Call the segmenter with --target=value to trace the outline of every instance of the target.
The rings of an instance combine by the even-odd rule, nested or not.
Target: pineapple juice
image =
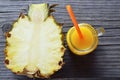
[[[98,44],[98,34],[96,30],[90,25],[86,23],[79,24],[80,27],[79,27],[81,31],[83,38],[81,39],[78,34],[75,28],[75,27],[70,28],[70,29],[67,34],[67,37],[66,37],[68,45],[70,49],[74,54],[81,55],[85,55],[91,52],[96,49],[96,48]]]

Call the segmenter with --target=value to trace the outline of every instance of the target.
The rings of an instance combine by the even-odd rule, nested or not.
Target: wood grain
[[[102,77],[120,77],[120,0],[73,0],[0,0],[0,80],[34,80],[23,76],[18,76],[14,74],[10,71],[4,66],[4,55],[3,51],[5,46],[5,39],[3,31],[3,25],[6,24],[12,24],[13,21],[17,19],[20,13],[20,12],[24,12],[26,14],[28,9],[28,5],[32,4],[33,3],[41,3],[45,2],[47,3],[54,4],[56,3],[60,5],[55,8],[56,9],[56,13],[54,13],[54,15],[58,22],[63,23],[64,23],[63,30],[63,34],[64,32],[65,36],[70,27],[74,26],[73,25],[71,21],[65,8],[66,3],[67,4],[71,4],[74,11],[76,17],[79,23],[88,23],[94,26],[95,28],[104,27],[106,31],[104,35],[105,36],[100,37],[99,40],[99,45],[97,49],[95,51],[88,55],[84,56],[79,56],[81,57],[72,54],[67,45],[66,40],[67,39],[64,39],[65,43],[65,45],[67,49],[65,53],[64,60],[66,64],[63,67],[60,71],[56,72],[56,74],[52,76],[52,79],[54,80],[54,78],[59,78],[61,80],[64,78],[64,80],[73,79],[80,79],[88,77],[89,79],[85,79],[86,80],[95,80],[89,78],[97,77],[95,78]],[[34,79],[37,80],[39,79]]]

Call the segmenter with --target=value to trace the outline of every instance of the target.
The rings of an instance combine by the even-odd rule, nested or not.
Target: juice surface
[[[76,48],[82,50],[89,48],[93,45],[91,44],[94,44],[94,35],[91,30],[91,29],[85,26],[80,26],[80,29],[82,33],[83,37],[83,39],[80,39],[80,38],[76,30],[73,31],[70,37],[72,45]]]

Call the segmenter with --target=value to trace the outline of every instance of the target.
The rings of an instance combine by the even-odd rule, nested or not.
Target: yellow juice
[[[76,54],[80,55],[84,55],[90,53],[91,52],[97,47],[98,41],[97,31],[90,25],[85,23],[79,24],[80,27],[79,27],[83,37],[82,39],[80,38],[75,28],[76,27],[73,27],[69,30],[67,34],[67,39],[66,37],[68,45],[71,51]]]

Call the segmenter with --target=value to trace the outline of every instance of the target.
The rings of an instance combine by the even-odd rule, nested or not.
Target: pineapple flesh
[[[65,49],[62,43],[62,26],[57,23],[52,15],[48,15],[50,14],[50,9],[54,7],[52,6],[51,8],[45,3],[41,4],[31,4],[28,12],[28,16],[21,14],[17,21],[13,23],[13,27],[12,27],[11,31],[6,33],[6,41],[5,56],[6,54],[5,61],[6,67],[16,74],[25,75],[32,78],[35,77],[40,78],[40,77],[44,78],[48,78],[49,77],[57,71],[62,68],[63,60],[62,56],[63,57]]]

